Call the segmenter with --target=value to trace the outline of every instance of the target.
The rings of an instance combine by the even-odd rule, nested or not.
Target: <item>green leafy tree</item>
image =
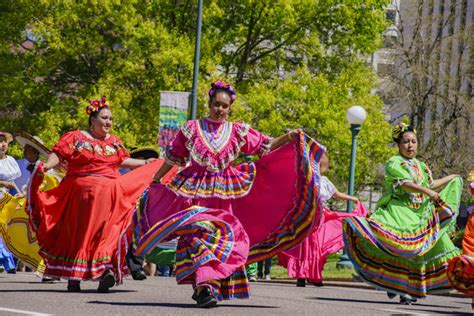
[[[280,74],[284,71],[292,71],[303,64],[315,71],[335,74],[353,60],[357,60],[360,54],[373,52],[380,44],[380,35],[386,28],[384,7],[391,1],[382,0],[360,1],[330,0],[326,1],[302,0],[211,0],[204,3],[203,22],[202,56],[205,60],[202,68],[203,72],[212,75],[212,67],[207,67],[209,60],[219,63],[221,72],[230,77],[242,88],[244,82],[253,82],[257,80],[268,79]],[[160,18],[170,28],[181,34],[194,34],[195,9],[196,1],[188,0],[161,0]]]
[[[355,64],[350,68],[345,70],[333,81],[328,80],[328,76],[321,74],[315,75],[304,68],[299,69],[290,76],[283,78],[278,78],[252,88],[249,93],[242,97],[239,107],[234,110],[233,116],[237,119],[249,121],[258,129],[264,131],[273,136],[281,135],[289,129],[303,127],[304,131],[326,146],[332,163],[329,175],[343,189],[347,183],[347,175],[350,157],[351,133],[346,118],[347,109],[357,103],[367,110],[367,121],[363,124],[358,141],[358,150],[356,174],[357,183],[370,183],[379,176],[374,166],[385,161],[395,152],[386,147],[391,138],[391,130],[389,125],[384,122],[382,110],[383,104],[377,96],[369,94],[375,80],[373,74],[361,64]]]
[[[43,137],[48,145],[54,143],[60,134],[75,128],[85,128],[87,120],[83,110],[88,100],[105,94],[111,102],[114,118],[117,122],[115,131],[120,135],[128,146],[155,144],[159,117],[159,90],[186,90],[190,85],[193,49],[189,38],[169,31],[156,18],[158,7],[149,6],[147,2],[125,1],[121,3],[114,1],[10,1],[3,4],[5,11],[0,16],[0,23],[4,26],[0,32],[0,70],[2,74],[0,81],[1,98],[0,111],[7,113],[10,120],[6,124],[6,128],[28,130]]]
[[[84,109],[88,99],[106,95],[112,106],[115,121],[114,130],[128,147],[155,144],[159,117],[159,90],[187,91],[191,86],[195,34],[196,0],[156,0],[136,1],[90,0],[86,1],[8,0],[0,3],[0,111],[5,118],[0,129],[23,129],[41,136],[50,147],[61,134],[71,129],[86,128],[87,120]],[[368,181],[374,178],[374,165],[385,160],[390,151],[386,146],[388,125],[384,122],[379,98],[369,92],[377,80],[360,62],[360,56],[374,51],[379,45],[385,25],[383,8],[389,0],[330,0],[326,1],[294,0],[208,0],[204,4],[199,87],[199,112],[202,116],[207,110],[207,90],[211,79],[223,78],[235,83],[239,96],[234,109],[234,118],[246,121],[274,137],[290,128],[300,127],[329,147],[334,162],[333,177],[346,182],[351,133],[344,118],[347,107],[356,104],[364,105],[368,112],[368,121],[361,132],[358,165],[358,181]]]

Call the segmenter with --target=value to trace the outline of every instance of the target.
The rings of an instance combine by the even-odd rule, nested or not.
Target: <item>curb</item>
[[[373,290],[378,291],[375,288],[365,283],[351,280],[349,279],[325,279],[323,282],[325,286],[330,286],[352,288],[365,289],[369,290]],[[271,280],[258,280],[258,283],[271,283],[286,284],[296,286],[296,279],[273,279]],[[455,290],[451,290],[450,292],[440,293],[434,293],[429,295],[442,296],[452,297],[467,298],[472,298],[472,297]]]

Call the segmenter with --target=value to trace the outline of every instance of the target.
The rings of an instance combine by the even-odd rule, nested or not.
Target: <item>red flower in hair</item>
[[[107,97],[103,96],[99,99],[93,99],[89,100],[89,104],[86,107],[86,112],[89,116],[92,112],[95,112],[99,110],[104,107],[109,107],[109,104],[106,103],[106,98]]]

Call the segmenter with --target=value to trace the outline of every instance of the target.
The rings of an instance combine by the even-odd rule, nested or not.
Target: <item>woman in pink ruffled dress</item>
[[[344,245],[342,223],[342,219],[346,217],[357,216],[366,216],[367,212],[365,208],[356,197],[339,192],[332,182],[323,175],[328,171],[330,164],[329,156],[325,155],[321,158],[320,171],[322,175],[320,183],[320,197],[321,203],[325,204],[328,199],[335,198],[341,200],[352,201],[357,204],[351,213],[332,211],[328,208],[324,206],[323,218],[321,224],[314,228],[313,232],[297,247],[278,255],[279,264],[287,268],[289,277],[293,278],[297,278],[297,287],[304,287],[306,284],[306,279],[315,286],[322,286],[322,272],[328,255],[336,252],[342,249]]]
[[[300,243],[319,222],[321,215],[318,196],[319,179],[318,162],[325,151],[324,147],[297,129],[274,139],[258,132],[244,123],[226,121],[236,95],[231,86],[222,82],[214,82],[209,93],[209,118],[187,121],[166,152],[166,164],[155,174],[154,182],[143,195],[136,212],[134,237],[136,254],[147,254],[161,242],[179,238],[176,256],[176,276],[178,284],[192,284],[194,289],[193,297],[199,307],[213,307],[222,299],[249,298],[249,288],[244,264],[259,261],[273,256]],[[173,164],[184,167],[168,185],[162,185],[160,181]],[[259,161],[232,165],[241,153],[260,156]]]

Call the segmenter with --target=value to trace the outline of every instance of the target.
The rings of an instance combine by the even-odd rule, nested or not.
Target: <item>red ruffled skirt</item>
[[[450,261],[447,273],[449,281],[455,289],[468,295],[474,296],[474,211],[470,216],[465,229],[465,233],[463,241],[463,255],[456,257]]]
[[[117,178],[108,178],[100,176],[66,176],[57,188],[44,192],[39,192],[39,187],[43,180],[43,173],[42,162],[38,165],[33,173],[28,192],[28,208],[31,225],[35,229],[40,247],[40,253],[46,264],[45,276],[58,277],[74,280],[85,280],[98,279],[108,269],[113,271],[119,284],[128,271],[124,258],[128,247],[128,241],[127,230],[130,225],[135,205],[140,195],[150,183],[154,174],[158,170],[162,163],[157,161],[146,165]]]

